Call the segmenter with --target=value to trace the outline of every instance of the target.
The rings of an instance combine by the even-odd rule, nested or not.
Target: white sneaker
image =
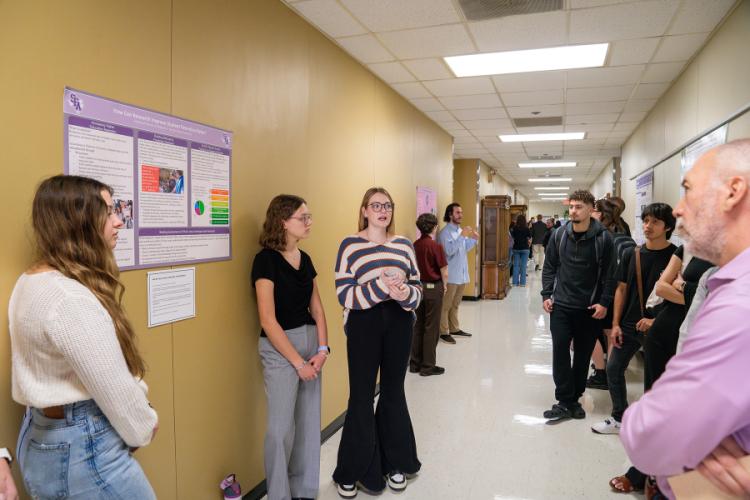
[[[407,486],[407,482],[406,478],[404,474],[397,471],[387,474],[387,480],[388,486],[395,491],[401,491],[405,490]]]
[[[339,495],[343,498],[353,498],[357,496],[357,488],[355,484],[337,484],[337,490]]]
[[[591,427],[592,431],[599,434],[620,434],[621,424],[612,418],[608,418],[601,422],[596,424]]]

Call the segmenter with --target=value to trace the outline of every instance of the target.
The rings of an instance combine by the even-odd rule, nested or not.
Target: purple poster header
[[[65,113],[70,115],[70,120],[82,114],[89,118],[134,129],[151,131],[157,134],[162,133],[166,136],[197,142],[227,150],[232,148],[233,133],[203,124],[161,113],[114,101],[70,88],[65,88],[64,95],[64,107]]]
[[[653,180],[653,170],[637,178],[636,183],[636,188],[639,189],[645,186],[652,184]]]

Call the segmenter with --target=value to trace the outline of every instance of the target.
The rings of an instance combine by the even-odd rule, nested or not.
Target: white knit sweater
[[[82,284],[55,271],[23,275],[17,281],[9,302],[9,321],[12,350],[12,393],[14,400],[21,404],[38,408],[43,408],[94,399],[126,444],[132,447],[140,447],[149,443],[158,418],[146,399],[147,387],[131,375],[119,344],[111,317],[91,291]]]

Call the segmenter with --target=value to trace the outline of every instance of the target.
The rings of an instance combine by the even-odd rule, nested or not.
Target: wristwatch
[[[0,459],[4,459],[9,463],[7,464],[12,464],[13,460],[12,456],[7,448],[0,448]]]

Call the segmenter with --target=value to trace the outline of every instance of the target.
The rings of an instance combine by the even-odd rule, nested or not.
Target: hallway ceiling
[[[528,178],[549,174],[572,178],[571,189],[590,187],[613,156],[620,156],[620,148],[737,2],[733,0],[657,0],[635,1],[605,0],[496,0],[282,0],[454,137],[454,158],[480,158],[530,199],[536,199],[534,187],[555,185],[528,182]],[[441,57],[458,55],[610,42],[605,66],[597,68],[456,78]],[[557,132],[586,132],[586,139],[575,141],[501,143],[498,134]],[[545,156],[578,162],[576,168],[520,169],[517,162],[540,160]],[[559,10],[497,17],[500,10],[512,5],[530,9],[543,3],[559,6]],[[561,126],[519,127],[513,119],[563,117]],[[478,7],[485,20],[469,21],[461,5]]]

